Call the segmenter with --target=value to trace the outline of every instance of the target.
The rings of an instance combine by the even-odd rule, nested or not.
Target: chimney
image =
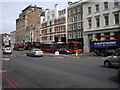
[[[70,1],[69,0],[68,5],[71,5],[73,3]]]
[[[56,8],[54,9],[58,8],[58,4],[55,4],[54,8]]]

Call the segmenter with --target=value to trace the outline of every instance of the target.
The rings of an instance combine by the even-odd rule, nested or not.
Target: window
[[[76,22],[76,16],[73,17],[73,22]]]
[[[64,13],[65,15],[66,11],[64,8]]]
[[[99,4],[97,4],[96,7],[96,12],[100,11],[99,10]]]
[[[50,36],[50,40],[52,40],[52,36]]]
[[[81,32],[78,32],[78,38],[82,37],[81,36]]]
[[[108,26],[109,24],[109,16],[104,16],[105,22],[105,26]]]
[[[91,7],[88,7],[88,14],[91,14]]]
[[[77,11],[80,12],[80,7],[79,8],[78,6]]]
[[[96,17],[96,27],[100,27],[100,17]]]
[[[73,25],[73,30],[76,30],[76,24]]]
[[[115,14],[114,13],[115,20],[115,24],[119,24],[119,13]]]
[[[89,28],[92,28],[92,19],[90,17],[88,20],[88,24]]]
[[[117,50],[114,54],[114,56],[120,56],[120,50]]]
[[[118,7],[119,6],[119,2],[117,1],[118,2],[115,1],[114,3],[114,7]]]
[[[78,21],[82,20],[81,19],[81,15],[80,14],[78,15],[77,16]]]
[[[104,2],[104,8],[107,9],[108,9],[108,2]]]
[[[78,23],[78,29],[81,29],[81,23]]]
[[[75,13],[75,7],[73,10],[73,13]]]
[[[69,34],[69,39],[71,39],[72,38],[72,34],[70,32]]]
[[[64,22],[64,18],[60,19],[63,21],[61,22]]]

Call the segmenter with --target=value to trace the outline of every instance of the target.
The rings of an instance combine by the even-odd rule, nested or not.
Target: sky
[[[61,9],[65,8],[68,4],[69,1],[73,1],[73,0],[42,0],[44,1],[40,0],[11,0],[13,1],[7,0],[3,0],[1,1],[0,2],[0,13],[1,11],[0,16],[0,33],[10,33],[12,31],[16,30],[16,20],[19,16],[19,15],[22,11],[24,9],[31,4],[31,5],[35,6],[33,5],[37,5],[38,7],[42,7],[43,9],[50,8],[48,9],[53,9],[54,5],[56,4],[60,5],[58,6],[60,10]],[[75,3],[75,1],[80,1],[78,0],[74,0]]]

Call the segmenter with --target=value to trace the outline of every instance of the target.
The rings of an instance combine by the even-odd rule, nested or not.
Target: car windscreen
[[[33,51],[42,51],[39,49],[33,49]]]
[[[11,48],[5,48],[5,50],[11,50]]]

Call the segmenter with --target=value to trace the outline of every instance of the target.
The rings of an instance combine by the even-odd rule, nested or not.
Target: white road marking
[[[53,57],[56,58],[65,58],[63,57]]]
[[[5,55],[3,56],[7,57],[9,56]]]
[[[3,60],[7,61],[11,59],[7,58],[2,58],[2,60]]]
[[[0,72],[7,72],[7,70],[0,70]]]

